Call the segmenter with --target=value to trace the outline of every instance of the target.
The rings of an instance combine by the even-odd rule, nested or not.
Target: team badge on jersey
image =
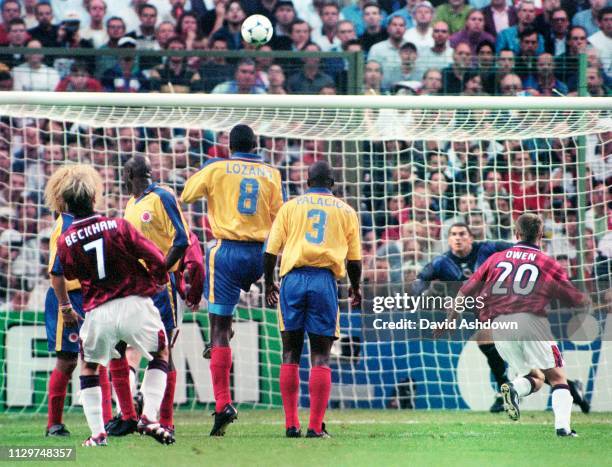
[[[153,216],[152,215],[150,211],[144,211],[141,215],[141,221],[147,223],[151,222]]]
[[[78,342],[79,338],[79,337],[78,333],[70,333],[68,337],[69,341],[73,343],[74,343]]]

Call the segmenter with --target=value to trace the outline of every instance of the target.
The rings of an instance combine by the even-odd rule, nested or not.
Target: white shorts
[[[496,317],[492,322],[497,323],[517,323],[518,330],[506,330],[492,329],[493,340],[500,355],[518,375],[526,375],[534,369],[546,370],[552,368],[560,368],[564,366],[563,358],[553,337],[548,318],[530,313],[516,313]]]
[[[140,351],[147,360],[152,360],[151,352],[158,352],[167,346],[167,338],[160,315],[151,298],[138,296],[128,296],[107,302],[87,313],[79,334],[82,342],[83,357],[86,362],[102,364],[106,366],[111,358],[119,358],[119,354],[115,349],[116,343],[123,341]]]

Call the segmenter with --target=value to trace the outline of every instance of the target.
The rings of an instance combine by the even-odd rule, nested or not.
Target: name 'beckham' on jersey
[[[167,283],[167,277],[163,253],[149,240],[140,233],[128,222],[122,219],[112,219],[99,215],[94,215],[87,218],[73,221],[71,226],[58,238],[57,251],[60,267],[52,274],[63,275],[69,280],[78,279],[81,284],[83,296],[83,309],[87,312],[111,300],[132,295],[151,296],[157,292],[158,284]],[[146,267],[139,261],[144,259]]]
[[[192,203],[204,196],[207,200],[207,210],[213,234],[216,239],[264,242],[269,233],[273,221],[284,201],[280,171],[264,163],[261,157],[255,154],[236,153],[229,159],[210,159],[202,169],[187,180],[181,198],[183,202]]]

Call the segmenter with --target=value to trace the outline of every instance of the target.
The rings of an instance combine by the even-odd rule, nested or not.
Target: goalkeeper
[[[447,283],[454,283],[455,288],[447,292],[455,295],[463,282],[467,280],[492,254],[513,247],[512,243],[497,241],[474,242],[474,238],[468,225],[463,223],[455,223],[449,227],[448,238],[449,251],[437,257],[423,268],[412,287],[412,295],[418,295],[426,291],[429,287],[431,282],[437,280]],[[499,392],[501,385],[508,382],[506,374],[506,364],[499,354],[493,342],[490,330],[480,330],[475,335],[479,348],[486,358],[497,385],[498,392],[490,411],[496,413],[504,411],[503,398]],[[581,393],[581,382],[568,380],[573,402],[578,405],[584,413],[589,413],[590,405]]]

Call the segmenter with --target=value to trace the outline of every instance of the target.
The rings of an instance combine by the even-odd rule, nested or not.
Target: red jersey
[[[159,284],[164,284],[168,281],[163,254],[155,245],[141,234],[128,222],[122,219],[112,219],[99,215],[94,215],[89,217],[73,221],[72,225],[59,237],[57,245],[57,254],[62,268],[56,272],[61,273],[69,280],[76,279],[80,280],[83,296],[83,307],[86,312],[111,300],[132,295],[151,296],[157,292]],[[141,261],[146,262],[146,268]]]
[[[180,263],[179,268],[175,273],[177,287],[180,297],[190,303],[199,303],[202,297],[205,276],[205,272],[203,264],[203,255],[198,237],[192,232],[190,232],[190,243]],[[189,281],[186,280],[185,273],[188,273]]]
[[[557,261],[543,253],[535,246],[524,243],[519,243],[509,249],[493,254],[470,278],[459,291],[466,296],[481,296],[484,300],[484,307],[480,312],[479,320],[486,321],[502,314],[522,313],[526,312],[544,316],[550,300],[559,299],[564,305],[575,306],[584,303],[585,297],[570,281],[565,270]]]

